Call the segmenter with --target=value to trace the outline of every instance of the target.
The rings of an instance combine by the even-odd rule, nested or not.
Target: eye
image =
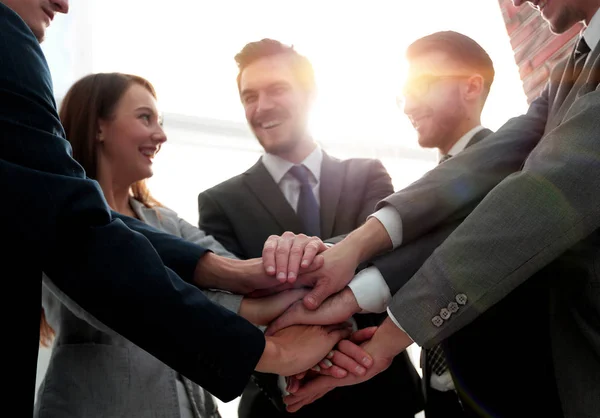
[[[149,124],[152,118],[152,115],[148,113],[144,113],[139,116],[140,120],[141,118],[145,123]]]
[[[287,91],[287,87],[282,85],[277,85],[279,86],[275,86],[270,89],[270,93],[274,95],[279,95],[284,93]]]
[[[243,96],[242,100],[244,104],[248,105],[253,103],[256,101],[257,97],[257,96],[253,94],[251,94]]]

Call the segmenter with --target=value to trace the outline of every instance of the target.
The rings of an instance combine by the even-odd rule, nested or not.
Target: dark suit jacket
[[[230,251],[243,258],[257,257],[261,256],[264,243],[271,234],[281,235],[284,231],[303,232],[300,220],[260,160],[244,173],[203,192],[198,197],[200,221],[200,227],[219,241]],[[391,180],[382,164],[378,160],[364,159],[352,159],[341,161],[324,154],[321,173],[320,198],[322,240],[348,233],[362,224],[368,215],[372,213],[376,202],[394,191]],[[359,417],[363,408],[365,414],[371,413],[377,416],[385,415],[393,404],[398,416],[404,413],[411,417],[422,408],[418,374],[405,354],[398,357],[391,368],[366,384],[335,390],[310,406],[304,408],[292,416],[321,417],[346,412]],[[254,388],[249,388],[242,398],[240,409],[241,416],[263,417],[288,415],[284,412],[279,412]],[[373,315],[358,315],[359,327],[380,323],[382,317]],[[274,400],[282,408],[281,395],[269,388],[273,380],[273,376],[270,383],[260,384],[273,395]],[[362,399],[359,406],[356,399]],[[397,406],[402,404],[402,411]]]
[[[140,222],[124,217],[120,220],[112,217],[98,184],[86,178],[83,169],[70,157],[70,148],[57,114],[50,73],[39,43],[21,18],[0,2],[0,188],[2,192],[3,246],[3,294],[17,304],[17,311],[5,303],[2,317],[6,319],[3,331],[14,343],[4,345],[5,357],[16,366],[4,376],[22,390],[25,400],[19,402],[19,416],[32,415],[39,341],[41,279],[43,270],[63,292],[97,319],[223,399],[229,400],[240,394],[264,349],[264,337],[248,322],[213,304],[197,289],[181,280],[175,272],[189,280],[204,249],[158,232]],[[123,221],[127,222],[136,232],[126,227]]]
[[[547,411],[548,415],[564,413],[568,417],[595,417],[600,409],[600,279],[599,272],[600,182],[600,124],[600,48],[599,44],[590,54],[583,70],[575,81],[572,76],[573,58],[558,64],[541,96],[532,103],[527,115],[511,121],[484,140],[432,171],[420,181],[384,201],[398,210],[406,226],[404,231],[407,242],[413,240],[461,207],[485,196],[479,205],[433,254],[415,275],[394,296],[390,308],[414,340],[425,347],[463,335],[472,342],[481,341],[485,349],[510,347],[494,360],[494,371],[517,370],[512,381],[525,389],[515,400],[524,400],[536,416],[547,415],[536,408],[554,401],[552,392],[558,388],[561,404]],[[483,357],[474,355],[476,346],[463,345],[454,352],[464,360],[476,362]],[[434,205],[444,191],[459,186],[462,192],[443,205]],[[476,390],[477,382],[469,380],[473,375],[458,370],[467,395]],[[441,310],[459,298],[462,302],[457,311],[443,319]],[[492,414],[506,415],[507,408],[496,401]],[[517,364],[523,364],[528,376],[518,375]],[[470,166],[471,172],[458,174],[460,166]],[[504,179],[511,165],[515,173]],[[527,336],[537,333],[537,342]]]

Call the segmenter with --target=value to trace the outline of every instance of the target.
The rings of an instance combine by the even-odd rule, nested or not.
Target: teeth
[[[141,150],[141,153],[146,156],[151,158],[154,157],[155,153],[154,151],[148,150]]]
[[[282,123],[280,120],[275,120],[271,121],[265,122],[261,124],[261,127],[265,129],[271,128],[277,126]]]

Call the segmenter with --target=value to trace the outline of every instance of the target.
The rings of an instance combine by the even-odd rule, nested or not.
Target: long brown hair
[[[96,138],[99,128],[99,121],[108,119],[112,116],[119,101],[132,84],[138,84],[145,88],[156,98],[156,92],[152,84],[144,78],[134,75],[119,73],[98,73],[86,76],[76,82],[69,90],[62,101],[59,114],[66,136],[72,147],[73,158],[78,161],[85,171],[88,177],[93,179],[97,179],[97,155]],[[149,208],[163,206],[151,195],[144,178],[131,186],[131,196]],[[55,333],[46,320],[45,313],[42,307],[40,327],[40,345],[47,347],[52,343]]]

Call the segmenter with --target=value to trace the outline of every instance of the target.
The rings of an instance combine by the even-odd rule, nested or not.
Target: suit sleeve
[[[220,243],[230,252],[239,258],[244,258],[244,252],[240,246],[236,235],[232,225],[211,190],[207,190],[199,194],[198,199],[199,221],[199,228],[215,238]]]
[[[126,227],[121,220],[113,219],[98,184],[85,177],[84,170],[70,157],[70,149],[56,111],[48,67],[38,42],[22,20],[11,10],[0,3],[0,157],[0,189],[8,204],[2,205],[2,217],[7,220],[3,235],[17,259],[10,262],[24,266],[38,265],[61,291],[95,318],[226,401],[230,400],[241,393],[264,348],[264,338],[260,331],[243,319],[209,302],[199,290],[181,280],[175,273],[165,267],[157,253],[146,237]],[[204,253],[204,249],[186,244],[180,247],[186,259],[199,259]],[[158,234],[152,239],[159,247],[161,240]]]
[[[509,175],[521,169],[525,160],[543,136],[548,112],[547,88],[541,96],[532,102],[527,113],[510,120],[494,133],[442,164],[437,166],[414,183],[390,196],[378,203],[377,210],[386,205],[391,205],[399,212],[402,222],[402,244],[407,243],[421,236],[454,216],[465,208],[481,200],[488,192]]]
[[[542,141],[531,153],[520,172],[512,174],[491,191],[459,227],[434,253],[411,280],[395,295],[390,306],[392,312],[412,338],[418,343],[425,346],[436,343],[468,324],[565,251],[600,227],[600,144],[598,137],[600,130],[600,91],[596,90],[577,99],[569,109],[561,125],[547,133]],[[461,303],[457,312],[451,315],[451,320],[434,323],[433,319],[442,309],[456,300]]]
[[[395,193],[391,178],[380,160],[373,160],[370,164],[365,196],[364,198],[362,207],[357,221],[357,225],[360,225],[365,222],[368,216],[375,212],[378,202]]]

